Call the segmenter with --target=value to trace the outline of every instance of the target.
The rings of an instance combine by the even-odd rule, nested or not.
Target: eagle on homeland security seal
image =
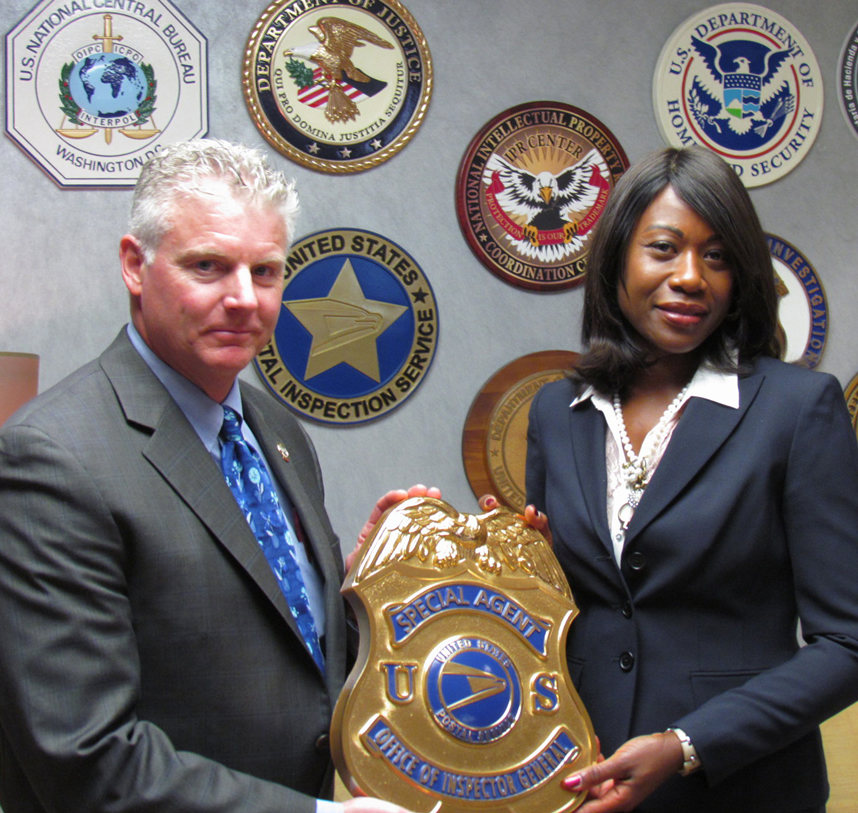
[[[336,706],[331,727],[332,755],[343,781],[353,779],[363,791],[421,813],[456,813],[479,810],[485,813],[564,813],[579,807],[587,794],[564,791],[559,779],[596,761],[598,748],[590,719],[571,682],[565,656],[566,634],[578,611],[564,575],[546,540],[520,516],[502,507],[481,515],[462,514],[441,499],[413,498],[393,506],[380,519],[347,576],[343,589],[360,623],[361,651]]]
[[[698,13],[679,26],[664,45],[654,75],[653,94],[656,120],[664,138],[676,148],[696,144],[712,149],[730,163],[748,188],[769,183],[787,174],[806,156],[821,126],[823,105],[823,81],[816,58],[805,38],[789,21],[767,8],[747,3],[725,3]]]
[[[400,246],[376,233],[353,229],[334,229],[311,234],[293,245],[287,257],[280,318],[271,340],[253,361],[267,388],[294,412],[321,422],[340,424],[359,423],[382,416],[402,404],[422,382],[432,364],[438,341],[438,312],[432,287],[417,262]]]
[[[398,0],[328,0],[323,4],[289,0],[275,0],[265,11],[250,34],[246,50],[243,77],[245,99],[254,122],[271,145],[295,162],[324,172],[355,172],[375,166],[395,155],[412,138],[425,116],[432,90],[432,64],[428,46],[416,21]]]

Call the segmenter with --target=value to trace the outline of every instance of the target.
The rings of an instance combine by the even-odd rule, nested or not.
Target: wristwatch
[[[672,732],[678,737],[682,748],[683,756],[683,764],[679,772],[683,776],[687,776],[700,768],[701,764],[695,748],[689,736],[681,729],[675,727],[671,727],[666,730]]]

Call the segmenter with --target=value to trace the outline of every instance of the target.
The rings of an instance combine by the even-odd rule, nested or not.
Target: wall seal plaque
[[[290,0],[279,0],[269,6],[253,28],[246,47],[243,78],[246,103],[256,125],[268,141],[291,160],[317,170],[334,173],[354,172],[374,167],[398,153],[413,136],[424,119],[431,96],[433,76],[430,51],[418,24],[399,0],[373,0],[366,2],[327,0],[324,4]]]
[[[749,3],[728,3],[705,8],[682,23],[666,42],[658,61],[652,85],[656,121],[666,141],[677,148],[697,144],[713,150],[731,164],[746,186],[752,187],[772,182],[788,173],[806,156],[822,124],[823,100],[823,81],[817,60],[807,40],[787,19],[769,9]]]
[[[514,360],[493,374],[476,396],[467,415],[462,440],[462,454],[467,477],[475,496],[480,497],[490,492],[507,506],[522,513],[525,507],[525,465],[527,441],[526,436],[530,404],[539,388],[546,383],[563,378],[572,368],[579,357],[576,352],[553,350],[529,354]]]
[[[838,68],[838,93],[843,113],[855,136],[858,137],[858,23],[856,23],[845,42],[840,57]]]
[[[335,763],[347,786],[353,778],[362,791],[421,813],[467,811],[550,813],[575,810],[586,796],[562,789],[561,779],[595,761],[598,750],[589,717],[571,682],[565,659],[566,634],[578,611],[564,575],[546,540],[519,516],[503,508],[481,515],[460,514],[442,499],[414,498],[401,502],[383,515],[349,573],[342,590],[357,613],[361,629],[359,658],[334,711],[331,742]]]
[[[299,414],[325,423],[350,424],[377,418],[400,406],[418,387],[431,367],[438,341],[438,314],[432,287],[419,265],[401,246],[373,232],[351,229],[336,229],[315,233],[293,244],[287,257],[281,313],[273,337],[253,361],[267,388],[287,406]]]
[[[60,187],[129,187],[135,184],[144,162],[166,144],[202,136],[207,132],[207,41],[168,0],[127,3],[43,0],[6,36],[7,98],[6,132]]]
[[[557,102],[532,102],[508,109],[487,123],[471,142],[460,165],[456,185],[457,212],[461,229],[474,254],[490,271],[504,281],[530,290],[547,291],[569,288],[582,281],[590,234],[605,206],[609,192],[629,164],[624,151],[612,133],[594,117],[580,109]]]
[[[814,267],[795,246],[775,235],[766,235],[774,266],[776,287],[779,299],[778,312],[778,328],[785,351],[783,360],[813,369],[818,365],[825,347],[828,330],[829,311],[822,283]]]
[[[851,379],[844,392],[853,428],[858,437],[858,373]]]

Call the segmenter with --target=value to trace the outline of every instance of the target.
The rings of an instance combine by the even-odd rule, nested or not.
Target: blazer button
[[[627,601],[623,603],[621,610],[624,617],[628,619],[632,617],[633,613],[633,609],[632,605],[630,601]]]
[[[315,747],[317,751],[323,754],[327,754],[330,753],[330,739],[328,733],[323,733],[315,740]]]
[[[625,652],[620,655],[619,664],[622,671],[626,672],[630,672],[634,665],[635,659],[633,654],[629,652]]]
[[[628,558],[628,563],[631,569],[635,571],[641,571],[647,566],[646,558],[640,551],[633,551]]]

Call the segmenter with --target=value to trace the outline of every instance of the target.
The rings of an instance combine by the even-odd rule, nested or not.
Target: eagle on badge
[[[373,535],[366,543],[368,549],[360,559],[354,578],[356,584],[394,562],[406,562],[445,570],[470,561],[485,573],[496,575],[517,573],[540,578],[561,593],[571,598],[568,582],[543,535],[527,523],[522,516],[501,507],[481,515],[463,514],[442,500],[430,498],[412,498],[396,505],[380,520]]]
[[[536,172],[515,166],[497,153],[493,153],[484,169],[483,180],[503,210],[509,215],[526,219],[523,238],[515,241],[524,253],[545,260],[560,259],[583,245],[583,239],[578,234],[578,221],[576,215],[584,216],[596,202],[600,189],[599,181],[609,177],[606,161],[597,150],[592,149],[582,160],[555,173],[547,169]],[[539,241],[540,232],[558,231],[563,232],[563,244],[541,245]]]
[[[712,125],[721,133],[721,123],[725,123],[734,132],[742,136],[752,130],[762,138],[779,119],[793,111],[795,99],[788,86],[785,63],[790,54],[788,48],[776,51],[757,44],[755,50],[750,50],[754,44],[735,39],[716,46],[692,36],[692,43],[707,69],[696,76],[695,84],[716,103],[721,102],[721,111],[710,116],[709,108],[700,97],[696,87],[691,90],[689,101],[692,111],[699,123]],[[765,106],[777,97],[777,104],[768,116],[763,111]]]
[[[386,84],[373,79],[353,64],[352,56],[355,49],[369,44],[386,49],[394,49],[393,45],[366,28],[338,17],[324,17],[308,29],[319,41],[318,45],[312,44],[284,51],[286,57],[299,57],[315,63],[321,67],[321,82],[328,92],[325,116],[332,122],[343,122],[357,119],[358,107],[342,86],[343,82],[354,85]],[[374,95],[371,89],[367,95]]]

